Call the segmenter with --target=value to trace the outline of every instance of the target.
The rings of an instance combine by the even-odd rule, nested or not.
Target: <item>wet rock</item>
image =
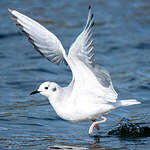
[[[131,123],[129,119],[123,118],[117,126],[118,127],[116,127],[107,133],[110,135],[117,135],[121,137],[135,137],[133,138],[140,137],[146,137],[150,136],[150,127],[146,126],[142,126],[136,123]]]

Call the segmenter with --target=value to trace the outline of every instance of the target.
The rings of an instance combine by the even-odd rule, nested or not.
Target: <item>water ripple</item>
[[[1,0],[1,7],[0,11],[1,15],[0,19],[1,23],[0,34],[0,39],[1,43],[0,48],[0,77],[1,81],[0,88],[0,149],[29,149],[33,150],[48,149],[61,149],[65,148],[72,149],[107,149],[111,150],[116,149],[135,149],[140,150],[142,149],[149,150],[149,137],[135,140],[129,139],[120,139],[116,137],[107,135],[106,132],[116,125],[122,117],[126,117],[135,121],[136,123],[150,125],[150,113],[149,109],[150,103],[150,55],[149,51],[150,47],[149,37],[150,33],[150,21],[149,17],[150,11],[150,1],[144,0],[141,1],[137,0],[132,1],[128,0],[120,1],[116,0],[104,1],[90,1],[94,15],[95,24],[94,29],[94,46],[96,53],[95,60],[102,65],[110,72],[114,86],[119,95],[119,99],[135,98],[142,102],[141,105],[122,108],[114,111],[107,115],[108,121],[104,124],[100,124],[101,130],[97,137],[89,137],[87,133],[91,122],[79,123],[69,123],[60,119],[50,105],[48,100],[39,95],[29,96],[30,92],[35,89],[43,82],[48,80],[56,82],[62,86],[66,86],[71,80],[71,73],[69,68],[64,65],[57,66],[45,60],[33,48],[11,20],[7,9],[11,7],[33,18],[43,25],[58,36],[67,52],[72,43],[82,30],[85,24],[88,10],[89,2],[79,0],[73,1],[65,0],[57,1],[41,0],[19,1]]]

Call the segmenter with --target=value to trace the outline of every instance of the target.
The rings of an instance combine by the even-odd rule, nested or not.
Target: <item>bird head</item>
[[[44,96],[49,98],[50,99],[55,99],[59,90],[59,87],[57,83],[47,81],[47,82],[42,83],[37,90],[34,91],[30,93],[30,95],[37,94],[38,93]]]

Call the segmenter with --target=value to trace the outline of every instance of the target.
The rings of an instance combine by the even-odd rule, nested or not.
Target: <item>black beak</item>
[[[36,90],[36,91],[31,92],[30,95],[31,95],[39,93],[40,92]]]

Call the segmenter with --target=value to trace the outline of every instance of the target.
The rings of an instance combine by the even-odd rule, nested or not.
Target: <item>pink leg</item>
[[[97,130],[101,130],[100,129],[98,125],[97,123],[95,126]],[[92,120],[93,123],[97,121],[96,120]]]
[[[101,117],[103,120],[95,122],[97,121],[93,120],[93,122],[89,129],[89,135],[91,135],[93,131],[94,127],[96,127],[96,129],[100,129],[99,128],[98,124],[103,123],[107,121],[107,118],[103,116]]]

